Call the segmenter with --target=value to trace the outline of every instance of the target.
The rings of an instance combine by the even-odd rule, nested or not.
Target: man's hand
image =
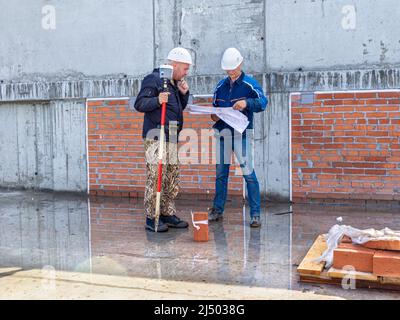
[[[183,79],[178,82],[178,88],[180,92],[184,95],[189,91],[189,87],[186,81],[186,80]]]
[[[247,103],[246,100],[240,100],[238,101],[233,105],[233,109],[236,110],[242,111],[243,110],[247,107]]]
[[[216,122],[220,120],[220,119],[217,115],[213,114],[212,113],[211,118],[212,120]]]
[[[162,103],[165,103],[163,102],[167,103],[168,101],[168,97],[170,93],[168,92],[161,92],[158,97],[159,104],[162,105]]]

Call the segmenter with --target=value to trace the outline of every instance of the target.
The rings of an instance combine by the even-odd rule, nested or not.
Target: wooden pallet
[[[385,277],[377,276],[371,273],[367,273],[354,271],[338,270],[332,267],[326,271],[324,262],[319,263],[312,261],[321,256],[323,252],[327,249],[327,245],[323,236],[319,235],[298,267],[297,270],[301,282],[309,283],[328,284],[342,285],[343,283],[348,285],[354,278],[354,283],[356,288],[372,288],[377,289],[400,290],[400,278]]]

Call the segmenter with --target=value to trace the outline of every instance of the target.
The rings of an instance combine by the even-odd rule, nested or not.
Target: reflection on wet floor
[[[187,230],[170,229],[167,233],[158,234],[145,231],[144,226],[143,209],[141,200],[122,201],[102,198],[90,201],[92,256],[101,261],[101,257],[106,257],[107,261],[112,261],[119,271],[123,270],[125,274],[146,277],[176,280],[183,280],[276,287],[290,287],[290,264],[289,225],[290,215],[284,216],[273,216],[264,211],[262,219],[266,228],[256,229],[250,228],[247,213],[243,221],[243,208],[227,208],[223,222],[214,222],[209,225],[209,241],[205,243],[198,243],[193,241],[193,230],[191,225]],[[190,210],[197,211],[207,210],[208,202],[196,202],[196,206],[182,201],[178,203],[178,214],[182,219],[190,220]],[[96,263],[92,262],[92,272],[102,272],[96,268]]]
[[[90,272],[95,273],[176,280],[245,285],[274,288],[310,290],[320,293],[347,295],[340,289],[328,289],[298,283],[295,270],[317,235],[328,231],[338,216],[343,216],[343,223],[359,228],[381,228],[388,226],[394,229],[400,229],[399,208],[370,208],[342,206],[269,204],[264,207],[262,213],[262,227],[258,229],[249,228],[249,212],[238,203],[229,203],[223,221],[209,224],[209,241],[205,243],[194,242],[192,226],[184,230],[171,229],[166,233],[155,234],[144,230],[143,204],[141,199],[93,198],[89,199],[78,195],[15,191],[11,192],[3,191],[0,195],[0,267],[21,267],[25,269],[51,267],[57,270]],[[177,202],[178,214],[182,219],[191,220],[190,211],[205,211],[210,203],[202,201],[181,201]]]
[[[74,270],[79,263],[89,259],[89,222],[88,209],[86,197],[70,196],[61,196],[50,193],[17,192],[0,192],[0,267],[41,268],[45,266],[51,266],[59,270]]]

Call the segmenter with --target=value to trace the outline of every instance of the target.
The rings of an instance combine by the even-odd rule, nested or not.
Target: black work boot
[[[155,218],[151,219],[151,218],[146,217],[146,222],[145,226],[146,230],[151,230],[149,231],[155,232]],[[168,226],[164,223],[161,220],[161,216],[158,223],[157,233],[158,232],[164,232],[168,231]]]
[[[160,217],[160,221],[161,221],[169,227],[174,228],[186,228],[188,227],[188,223],[187,222],[182,220],[175,215],[168,216],[164,215],[161,215]]]
[[[209,209],[208,216],[208,220],[211,221],[215,221],[222,220],[223,218],[223,213],[216,209],[217,208],[211,207],[213,208]]]
[[[260,216],[253,216],[252,218],[251,216],[250,227],[255,228],[260,227],[261,225],[261,223]]]

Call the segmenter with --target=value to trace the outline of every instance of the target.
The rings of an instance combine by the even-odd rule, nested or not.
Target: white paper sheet
[[[186,107],[191,114],[215,114],[222,120],[237,131],[242,134],[246,129],[249,123],[247,117],[239,111],[235,110],[231,107],[227,108],[222,108],[208,107],[190,104]]]
[[[215,114],[215,109],[217,108],[211,107],[201,106],[192,104],[188,104],[187,107],[187,108],[191,114]]]

